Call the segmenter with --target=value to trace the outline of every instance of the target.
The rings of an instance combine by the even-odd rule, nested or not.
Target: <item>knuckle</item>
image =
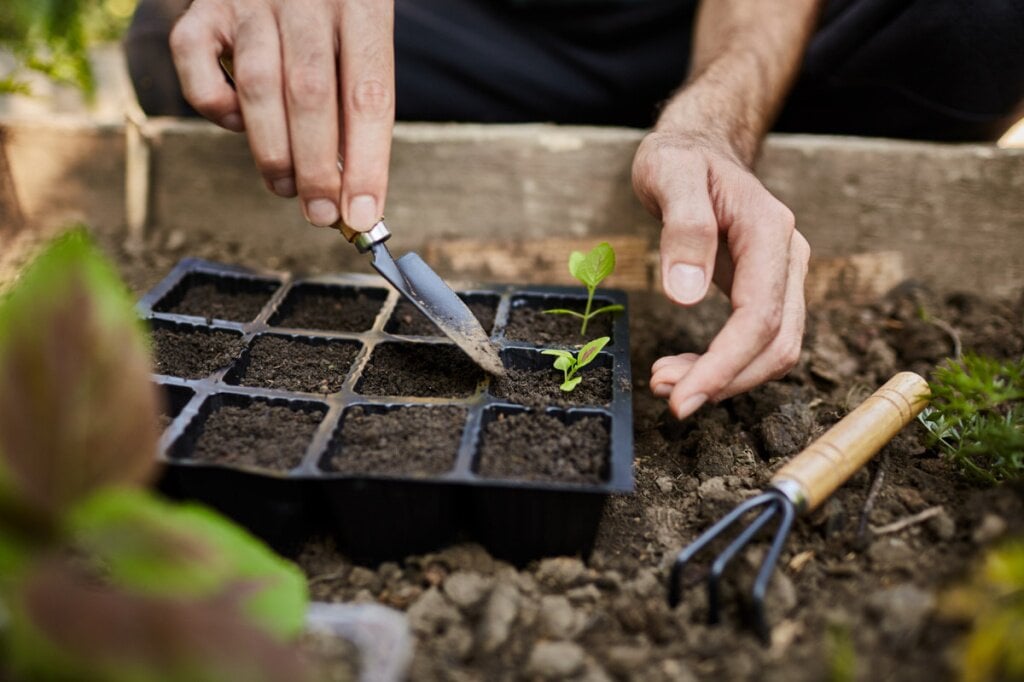
[[[394,98],[391,89],[382,81],[375,79],[366,79],[358,82],[350,89],[348,103],[353,113],[367,118],[383,118],[390,115],[394,105]]]
[[[664,216],[663,222],[666,228],[677,234],[685,234],[691,239],[702,242],[713,241],[717,239],[718,231],[718,225],[712,216],[705,216],[695,215],[687,209],[674,209],[670,208]]]
[[[177,54],[181,56],[185,56],[196,46],[202,43],[204,35],[201,25],[189,14],[186,14],[175,24],[170,33],[169,38],[169,45],[173,53]]]
[[[766,341],[775,338],[778,334],[781,328],[782,316],[779,306],[774,306],[755,318],[754,331],[756,337],[762,341]]]
[[[341,181],[337,169],[329,164],[317,164],[313,166],[299,166],[296,172],[296,179],[299,191],[304,196],[324,196],[337,197],[340,193]]]
[[[811,252],[810,244],[804,236],[798,232],[794,232],[792,243],[792,249],[799,262],[806,268],[810,258]]]
[[[288,77],[287,91],[290,102],[306,107],[320,109],[334,97],[334,88],[332,77],[325,70],[312,67],[302,67],[291,72]]]
[[[801,344],[798,338],[785,343],[776,359],[774,377],[777,378],[784,376],[798,364],[801,356]]]
[[[254,60],[250,59],[236,64],[234,68],[235,72],[235,79],[239,92],[248,99],[256,99],[267,95],[279,87],[279,74],[270,63],[262,60]]]
[[[262,174],[266,177],[274,179],[293,176],[294,172],[291,160],[288,155],[278,152],[258,150],[253,149],[253,154],[256,165]]]

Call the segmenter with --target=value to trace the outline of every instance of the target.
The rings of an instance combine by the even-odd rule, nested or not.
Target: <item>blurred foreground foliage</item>
[[[944,455],[970,478],[978,482],[991,484],[1024,478],[1024,358],[1013,361],[1001,361],[991,358],[968,354],[958,361],[950,361],[936,370],[934,378],[929,384],[931,395],[930,405],[920,414],[920,420]]]
[[[151,372],[146,333],[135,312],[132,297],[82,229],[59,238],[39,255],[0,302],[0,616],[0,679],[153,681],[162,680],[306,680],[306,669],[288,641],[302,631],[307,603],[306,583],[301,572],[230,521],[199,505],[169,503],[142,487],[155,474],[159,403]]]
[[[95,44],[119,39],[129,22],[138,0],[3,0],[0,4],[0,47],[10,51],[15,60],[15,68],[9,73],[0,74],[0,94],[11,93],[30,94],[30,87],[23,77],[26,71],[38,72],[57,82],[77,86],[90,98],[94,92],[95,84],[88,60],[88,48]]]
[[[1024,539],[1018,538],[988,552],[968,583],[947,592],[940,602],[940,610],[946,618],[970,623],[971,630],[963,646],[961,662],[962,679],[966,682],[992,682],[1004,680],[1024,680],[1024,581]]]

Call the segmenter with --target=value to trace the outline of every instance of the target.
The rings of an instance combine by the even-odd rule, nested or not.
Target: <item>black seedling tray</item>
[[[469,381],[464,394],[454,398],[367,394],[365,387],[378,384],[369,365],[374,352],[392,343],[431,345],[428,360],[453,347],[442,335],[398,335],[393,315],[401,298],[377,276],[351,274],[297,278],[287,273],[261,272],[195,259],[184,259],[139,302],[139,310],[152,329],[171,331],[156,346],[216,339],[219,353],[203,353],[185,376],[154,375],[167,394],[166,429],[161,439],[162,488],[173,496],[200,500],[225,512],[285,553],[293,551],[314,532],[334,531],[344,551],[358,560],[375,561],[431,550],[458,539],[477,540],[497,556],[519,563],[543,556],[562,554],[589,554],[607,496],[633,490],[632,386],[626,313],[618,313],[610,323],[612,340],[583,374],[585,384],[597,369],[610,375],[610,399],[599,404],[523,405],[495,397],[487,375]],[[521,413],[547,414],[568,425],[592,417],[586,428],[606,431],[608,450],[592,481],[529,480],[481,471],[481,440],[489,423]],[[451,460],[420,471],[418,455],[404,472],[405,459],[393,473],[365,473],[332,463],[346,417],[359,413],[378,414],[409,407],[448,410],[446,418],[462,425]],[[468,302],[494,305],[491,335],[507,366],[522,369],[549,368],[554,359],[539,352],[547,346],[504,337],[511,312],[522,306],[585,308],[586,294],[582,288],[498,285],[459,291]],[[244,455],[253,438],[277,438],[283,430],[262,423],[265,414],[283,415],[299,425],[291,443],[294,459],[285,471],[250,462],[204,460],[197,453],[197,444],[219,411],[251,412],[256,428],[228,436],[234,454]],[[254,357],[288,360],[278,345],[289,341],[314,346],[337,357],[337,367],[314,392],[298,392],[283,386],[246,386],[246,373]],[[245,299],[236,311],[214,307],[230,319],[182,314],[197,311],[190,298],[197,288]],[[332,303],[357,299],[380,308],[352,324],[333,324]],[[624,291],[600,290],[600,304],[627,303]],[[503,466],[502,454],[491,449],[491,465]],[[454,372],[454,363],[444,358],[444,372]],[[332,331],[301,325],[313,324],[340,328]],[[380,434],[384,452],[388,451],[387,434]],[[418,442],[414,434],[399,444]],[[301,311],[301,300],[315,303]]]

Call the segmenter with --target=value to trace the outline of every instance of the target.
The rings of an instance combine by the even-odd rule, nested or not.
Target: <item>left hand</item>
[[[762,185],[727,142],[711,136],[675,131],[654,130],[642,141],[635,155],[632,172],[635,191],[648,210],[663,221],[661,240],[661,274],[664,293],[679,305],[690,306],[704,299],[712,280],[731,300],[733,312],[704,354],[688,353],[660,358],[653,364],[650,385],[655,396],[668,399],[671,411],[681,420],[709,401],[719,401],[786,374],[798,362],[805,320],[804,284],[810,250],[807,241],[795,228],[794,214]]]

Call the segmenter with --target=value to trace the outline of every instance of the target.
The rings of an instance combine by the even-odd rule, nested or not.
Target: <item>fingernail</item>
[[[220,122],[223,127],[235,132],[241,132],[244,128],[243,120],[240,114],[236,113],[229,113],[222,118]]]
[[[306,203],[306,216],[308,221],[315,225],[323,227],[329,226],[336,222],[339,216],[338,209],[335,203],[326,199],[316,199]]]
[[[294,179],[290,177],[276,179],[272,183],[274,193],[281,197],[289,198],[296,196],[297,192]]]
[[[674,298],[681,303],[694,303],[701,299],[705,290],[705,278],[703,269],[696,266],[677,262],[670,267],[668,279],[668,286]]]
[[[666,383],[660,383],[653,387],[652,392],[656,398],[666,398],[670,396],[673,385]]]
[[[354,229],[362,231],[370,229],[380,218],[377,211],[377,207],[375,199],[369,195],[357,195],[350,200],[347,222],[348,226]]]
[[[676,414],[678,419],[682,419],[697,411],[708,399],[707,394],[696,394],[691,396],[683,402]]]

